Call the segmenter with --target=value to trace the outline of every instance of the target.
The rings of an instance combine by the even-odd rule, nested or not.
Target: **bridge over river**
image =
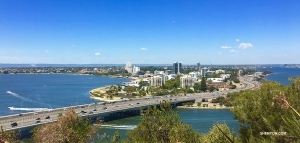
[[[232,92],[237,92],[237,91],[250,89],[254,90],[260,87],[259,83],[253,81],[252,77],[245,76],[240,78],[240,80],[243,85],[242,87],[235,89],[218,92],[210,93],[204,93],[188,94],[185,96],[158,96],[151,98],[145,98],[122,101],[117,102],[108,104],[102,104],[105,102],[101,102],[96,104],[89,104],[67,107],[59,108],[51,110],[36,112],[30,112],[22,114],[18,114],[0,117],[0,126],[2,126],[4,131],[13,130],[20,130],[23,132],[27,132],[34,128],[35,126],[43,124],[57,121],[59,117],[63,114],[63,111],[72,108],[74,108],[77,114],[83,117],[95,118],[99,117],[108,116],[112,116],[120,114],[139,114],[140,109],[145,109],[149,106],[157,104],[164,100],[170,101],[175,107],[183,103],[190,102],[201,102],[201,98],[214,98],[220,96],[226,96],[227,93]],[[11,125],[16,122],[16,126]]]
[[[26,130],[28,131],[32,129],[36,126],[42,124],[54,122],[58,120],[59,116],[63,115],[64,111],[69,109],[74,108],[77,114],[83,117],[95,118],[99,117],[108,116],[116,114],[127,114],[125,113],[134,114],[139,114],[140,109],[145,109],[149,106],[157,104],[164,100],[169,101],[176,106],[186,102],[195,102],[195,99],[184,96],[172,96],[174,97],[166,96],[160,96],[162,97],[145,98],[129,100],[125,100],[111,103],[107,103],[103,102],[89,104],[74,106],[59,108],[51,110],[42,111],[36,112],[31,112],[0,117],[0,126],[2,126],[4,131],[11,130],[22,130],[22,131]]]

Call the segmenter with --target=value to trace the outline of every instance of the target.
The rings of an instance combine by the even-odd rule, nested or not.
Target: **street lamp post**
[[[21,107],[22,109],[22,104],[24,100],[21,102]]]

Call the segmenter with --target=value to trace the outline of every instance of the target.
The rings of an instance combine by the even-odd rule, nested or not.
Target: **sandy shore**
[[[109,88],[111,86],[103,86],[105,87],[100,87],[92,90],[89,92],[90,96],[90,98],[103,101],[109,101],[111,102],[116,101],[120,101],[121,99],[122,98],[113,96],[113,99],[106,98],[106,96],[102,97],[104,98],[98,97],[96,97],[92,94],[96,94],[100,95],[102,92],[102,94],[106,93],[106,92]]]

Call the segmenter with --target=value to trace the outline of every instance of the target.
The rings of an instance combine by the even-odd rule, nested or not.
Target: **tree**
[[[294,109],[299,111],[300,107],[300,78],[296,78],[298,79],[293,80],[293,84],[288,86],[283,86],[276,82],[264,82],[259,90],[248,90],[239,92],[237,97],[235,97],[232,103],[234,107],[232,110],[235,116],[242,124],[240,131],[242,140],[244,142],[248,142],[253,139],[257,140],[262,139],[273,141],[271,140],[285,140],[282,142],[286,142],[292,137],[296,137],[296,134],[293,134],[293,132],[288,132],[287,136],[274,136],[276,137],[268,136],[264,136],[260,135],[260,132],[285,132],[291,129],[287,124],[294,120],[293,118],[295,114],[293,110],[288,110],[287,104],[283,104],[283,100],[289,100],[289,105],[291,105]],[[249,128],[244,124],[247,124],[251,127]],[[281,98],[282,100],[277,100]]]
[[[201,89],[201,83],[197,82],[198,83],[195,83],[193,87],[195,91],[195,92],[199,92]]]
[[[188,125],[182,122],[177,112],[173,111],[172,107],[170,102],[162,102],[159,107],[155,106],[152,108],[150,107],[149,106],[147,110],[143,111],[142,120],[140,124],[132,131],[128,131],[127,134],[128,139],[126,139],[130,142],[147,142],[151,143],[156,142],[191,142],[195,143],[199,142],[200,135],[196,132],[192,130],[191,126]]]
[[[210,130],[208,134],[204,134],[201,138],[201,142],[206,143],[230,143],[234,141],[238,141],[238,138],[234,139],[233,137],[234,137],[233,133],[231,133],[226,123],[222,124],[217,124],[213,125],[213,126]]]
[[[63,113],[65,114],[59,118],[57,122],[50,123],[46,124],[44,124],[35,128],[32,132],[33,132],[33,138],[34,142],[41,143],[51,143],[49,142],[58,143],[81,143],[88,142],[91,140],[91,136],[95,133],[94,130],[90,125],[88,120],[85,120],[80,117],[76,114],[74,110],[70,110]]]
[[[146,92],[143,90],[139,90],[139,94],[142,96],[146,96]]]
[[[21,134],[19,133],[21,132],[11,131],[4,131],[2,127],[3,126],[0,126],[1,130],[0,128],[0,143],[9,143],[7,142],[12,143],[19,143],[18,139]]]
[[[207,90],[206,80],[205,76],[202,76],[201,83],[201,85],[200,90],[204,92]]]
[[[136,92],[136,87],[132,86],[128,86],[124,89],[126,92],[126,93],[131,95],[135,90]]]

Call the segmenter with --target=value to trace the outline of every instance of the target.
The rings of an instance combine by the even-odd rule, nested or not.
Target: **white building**
[[[162,77],[158,76],[154,76],[150,78],[150,85],[153,86],[162,86],[162,80],[163,82]]]
[[[208,78],[207,81],[211,81],[213,83],[223,83],[223,79],[221,78]]]
[[[180,77],[180,87],[185,88],[194,86],[195,81],[192,77],[186,76],[182,76],[184,77]]]
[[[163,75],[164,73],[164,71],[159,71],[155,70],[154,73],[154,75]]]
[[[225,70],[223,70],[219,69],[215,71],[216,74],[223,73],[225,73]]]
[[[132,74],[136,74],[140,71],[140,67],[138,67],[134,66],[132,69]]]
[[[206,76],[214,76],[212,75],[216,72],[214,71],[207,71],[206,74]]]
[[[201,74],[202,76],[206,76],[206,74],[208,70],[208,69],[209,68],[205,67],[201,69]]]
[[[132,71],[132,69],[130,69],[132,66],[130,62],[127,62],[125,66],[125,70],[129,71],[127,72]],[[132,72],[130,72],[130,73],[131,73]]]
[[[227,77],[228,80],[230,78],[231,74],[220,74],[220,76],[224,81]]]
[[[191,77],[195,79],[193,80],[197,80],[199,76],[198,72],[190,72],[189,75]]]
[[[168,75],[173,73],[173,70],[165,70],[165,74],[167,74]]]

